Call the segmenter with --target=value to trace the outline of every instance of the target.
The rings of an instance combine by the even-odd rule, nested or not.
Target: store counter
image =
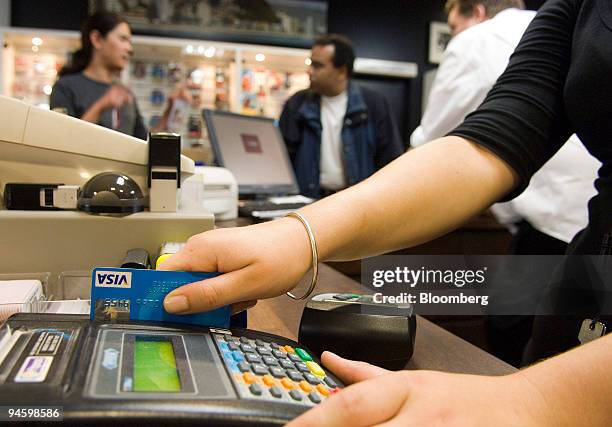
[[[406,369],[422,369],[469,374],[498,375],[508,374],[517,371],[514,367],[496,358],[488,353],[421,317],[417,315],[417,328],[414,353]],[[301,314],[305,301],[295,301],[284,295],[270,299],[260,300],[257,305],[249,310],[249,328],[283,336],[296,340]],[[324,264],[320,264],[319,277],[315,293],[336,292],[344,293],[357,292],[364,292],[365,288],[357,282],[338,272]]]

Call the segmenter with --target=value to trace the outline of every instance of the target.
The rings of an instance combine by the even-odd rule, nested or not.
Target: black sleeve
[[[295,159],[295,155],[302,141],[302,133],[298,121],[298,115],[297,111],[301,102],[299,102],[302,98],[299,92],[294,95],[285,103],[279,121],[279,128],[287,148],[290,159],[293,165]]]
[[[148,140],[148,131],[144,123],[143,118],[135,101],[136,119],[134,127],[133,136],[144,140]]]
[[[76,118],[76,109],[74,99],[74,95],[70,88],[65,85],[66,84],[59,79],[53,86],[49,101],[50,109],[53,110],[57,109],[64,113]]]
[[[572,39],[580,0],[549,0],[542,7],[524,34],[507,67],[478,109],[466,117],[465,121],[449,134],[466,138],[489,149],[512,167],[520,179],[519,185],[508,198],[516,197],[528,184],[531,176],[556,152],[572,133],[564,108],[563,97],[564,86],[571,58]]]
[[[386,98],[381,96],[378,103],[378,107],[376,113],[376,130],[377,128],[375,163],[377,168],[380,169],[403,153],[404,149],[397,126],[395,122]]]

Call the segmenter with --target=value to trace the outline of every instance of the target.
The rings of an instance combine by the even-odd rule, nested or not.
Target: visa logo
[[[95,279],[95,286],[98,287],[125,288],[131,288],[131,272],[102,271],[97,271]]]

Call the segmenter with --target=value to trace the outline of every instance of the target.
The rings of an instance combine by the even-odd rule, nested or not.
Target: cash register
[[[309,350],[288,339],[246,329],[223,329],[134,322],[119,324],[96,323],[81,315],[35,314],[20,313],[11,317],[0,331],[0,403],[16,408],[56,408],[56,411],[39,412],[47,417],[35,420],[54,421],[53,417],[60,417],[64,423],[76,425],[101,425],[134,423],[152,425],[248,426],[282,425],[340,390],[341,382],[322,368]]]

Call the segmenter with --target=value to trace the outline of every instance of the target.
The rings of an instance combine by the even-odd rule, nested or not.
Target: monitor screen
[[[181,387],[177,365],[172,342],[168,339],[149,336],[137,336],[134,342],[134,361],[133,372],[134,378],[133,391],[138,392],[177,392],[181,391]]]
[[[219,166],[229,169],[236,177],[241,195],[250,194],[259,194],[276,195],[295,194],[299,192],[296,179],[289,159],[285,145],[279,130],[272,119],[239,115],[231,113],[208,110],[204,110],[204,116],[213,150]]]

